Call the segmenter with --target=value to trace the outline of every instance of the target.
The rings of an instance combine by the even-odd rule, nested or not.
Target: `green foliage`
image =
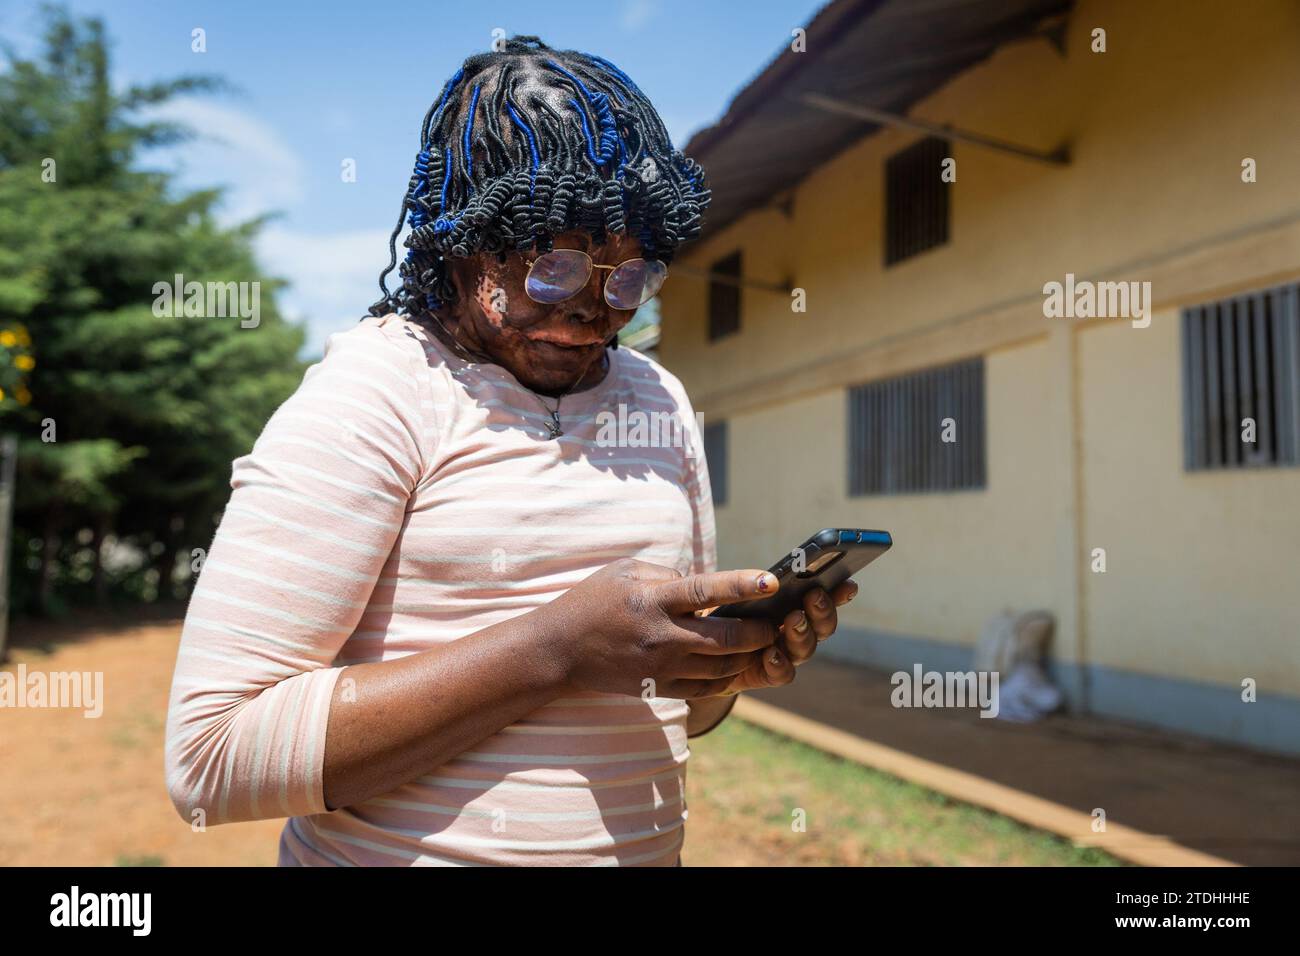
[[[301,380],[303,331],[280,318],[274,300],[276,281],[260,274],[251,246],[257,223],[222,229],[213,216],[217,190],[178,195],[168,175],[133,168],[140,149],[176,142],[188,133],[176,124],[140,121],[136,111],[178,95],[219,88],[212,78],[192,77],[116,92],[109,85],[109,54],[102,23],[50,10],[42,55],[30,61],[10,55],[0,71],[0,429],[20,435],[12,574],[14,603],[52,608],[114,593],[134,599],[170,596],[176,554],[209,545],[216,514],[228,498],[230,461],[248,451],[266,419]],[[171,283],[178,273],[188,282],[260,282],[260,323],[242,329],[239,317],[176,317],[155,314],[155,283]],[[114,554],[140,557],[102,570],[98,557],[105,537],[115,542]]]

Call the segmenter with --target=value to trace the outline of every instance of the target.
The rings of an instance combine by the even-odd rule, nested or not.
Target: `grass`
[[[688,781],[689,820],[684,861],[687,865],[1070,865],[1093,866],[1123,865],[1121,861],[1093,847],[1078,847],[1053,834],[1039,831],[981,808],[965,805],[927,789],[831,755],[733,718],[711,733],[692,741]]]

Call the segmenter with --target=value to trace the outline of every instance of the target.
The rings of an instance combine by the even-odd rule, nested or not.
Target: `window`
[[[740,288],[738,284],[710,279],[708,297],[709,323],[709,340],[713,341],[740,330]],[[741,252],[738,251],[712,263],[710,274],[737,279],[741,277],[742,261]]]
[[[727,423],[725,421],[704,426],[703,439],[705,455],[712,493],[714,507],[727,504]]]
[[[933,491],[951,491],[984,488],[986,480],[984,361],[982,356],[954,364],[854,387],[848,390],[849,495],[897,494]]]
[[[1300,462],[1300,285],[1294,284],[1230,298],[1182,310],[1185,469],[1198,470],[1293,464]]]
[[[928,137],[893,155],[886,162],[886,222],[885,265],[889,266],[947,242],[949,234],[949,185],[941,179],[943,159],[951,155],[948,142],[940,138]]]

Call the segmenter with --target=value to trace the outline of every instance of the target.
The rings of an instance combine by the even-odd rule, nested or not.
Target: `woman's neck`
[[[555,398],[586,391],[599,385],[610,371],[610,352],[607,347],[602,352],[599,358],[584,372],[575,385],[566,390],[546,390],[538,393]]]
[[[610,351],[607,347],[594,362],[584,371],[575,384],[567,388],[553,389],[537,389],[526,386],[536,393],[552,398],[558,398],[588,390],[600,384],[609,372],[611,366]],[[480,364],[492,364],[504,368],[489,355],[473,344],[462,342],[453,329],[448,329],[438,317],[434,316],[430,330],[445,345],[461,357]]]

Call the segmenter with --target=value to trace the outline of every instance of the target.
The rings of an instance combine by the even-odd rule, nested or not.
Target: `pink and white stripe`
[[[687,706],[681,700],[582,694],[553,702],[415,781],[356,806],[326,813],[321,786],[326,724],[334,684],[348,664],[395,659],[457,638],[544,605],[613,559],[630,556],[692,573],[715,568],[714,520],[704,460],[681,447],[609,447],[598,439],[598,412],[626,410],[678,416],[698,451],[702,446],[689,401],[677,379],[640,353],[617,349],[604,382],[562,400],[563,437],[546,441],[544,406],[503,368],[466,363],[414,324],[390,314],[335,335],[296,393],[274,414],[252,452],[233,464],[232,495],[193,594],[179,649],[167,726],[167,781],[174,803],[187,821],[200,808],[207,824],[282,816],[281,865],[453,865],[510,864],[673,865],[683,841]]]

